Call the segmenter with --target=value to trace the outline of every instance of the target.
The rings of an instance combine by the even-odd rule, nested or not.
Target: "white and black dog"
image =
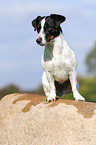
[[[75,99],[76,100],[81,100],[85,101],[85,100],[79,93],[77,87],[76,68],[77,64],[76,57],[73,51],[68,45],[64,39],[64,37],[62,33],[62,28],[61,30],[60,24],[65,21],[66,18],[64,16],[55,14],[51,14],[50,16],[45,16],[43,17],[39,16],[31,22],[34,28],[34,30],[37,30],[38,34],[36,41],[39,45],[44,46],[45,44],[45,49],[43,54],[42,57],[42,61],[41,61],[44,72],[42,77],[42,81],[45,93],[47,97],[47,101],[52,101],[56,100],[56,94],[57,96],[61,96],[65,93],[73,92],[73,96]]]

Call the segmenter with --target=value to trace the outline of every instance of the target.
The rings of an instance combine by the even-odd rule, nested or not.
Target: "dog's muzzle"
[[[43,39],[39,37],[39,38],[36,39],[36,42],[39,44],[41,44],[42,40]]]

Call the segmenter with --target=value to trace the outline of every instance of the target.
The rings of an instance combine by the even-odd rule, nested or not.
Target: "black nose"
[[[42,37],[41,39],[40,37],[36,39],[36,41],[39,45],[41,43],[42,39]]]

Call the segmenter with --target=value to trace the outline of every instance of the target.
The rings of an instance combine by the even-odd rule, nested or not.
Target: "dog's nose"
[[[42,39],[42,37],[41,39],[40,37],[36,39],[36,41],[39,45],[41,43]]]

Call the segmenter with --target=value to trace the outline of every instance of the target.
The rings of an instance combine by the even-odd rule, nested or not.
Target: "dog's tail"
[[[57,81],[55,81],[56,93],[56,95],[62,97],[62,95],[69,93],[72,93],[72,89],[71,84],[69,79],[67,80],[62,83],[61,83]],[[79,91],[79,83],[77,81],[77,87]]]

